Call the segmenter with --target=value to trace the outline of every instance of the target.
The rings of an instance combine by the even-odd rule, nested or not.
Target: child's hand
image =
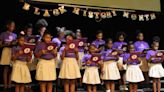
[[[53,55],[54,54],[57,54],[57,48],[56,48],[52,50]]]
[[[76,48],[74,50],[76,55],[77,53],[78,55],[78,48]]]
[[[89,59],[86,63],[87,64],[91,64],[92,63]]]
[[[18,53],[20,55],[22,55],[24,53],[21,49]]]
[[[64,51],[68,51],[69,47],[67,46],[65,46]]]
[[[46,54],[47,52],[47,50],[41,50],[42,55],[43,54]]]

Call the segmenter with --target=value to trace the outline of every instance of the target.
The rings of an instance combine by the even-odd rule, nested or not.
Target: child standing
[[[0,38],[0,47],[3,47],[1,59],[0,64],[3,65],[3,75],[4,89],[6,89],[10,87],[11,85],[11,75],[10,71],[11,55],[11,48],[13,44],[17,37],[18,36],[14,33],[13,32],[15,29],[15,22],[13,21],[8,21],[6,24],[6,32],[1,33]]]
[[[61,79],[63,79],[64,85],[64,91],[67,92],[75,92],[75,83],[77,78],[81,78],[80,69],[78,65],[79,56],[78,55],[78,49],[77,47],[73,47],[72,50],[72,52],[69,51],[70,47],[68,44],[70,41],[73,41],[73,36],[72,34],[68,34],[66,37],[66,41],[67,45],[66,44],[64,48],[63,46],[60,50],[60,52],[62,63],[59,75],[60,80]]]
[[[13,66],[11,80],[15,82],[16,84],[15,88],[15,92],[24,92],[24,84],[26,83],[30,83],[31,81],[31,77],[30,72],[27,66],[27,63],[31,62],[32,55],[32,51],[25,52],[25,50],[23,50],[23,48],[25,41],[25,37],[23,36],[19,36],[18,39],[18,46],[13,47],[12,50],[12,59],[14,63]],[[23,54],[25,53],[30,53],[28,54]]]
[[[118,32],[116,36],[117,41],[115,43],[114,41],[113,48],[114,49],[115,49],[119,51],[120,56],[118,60],[118,64],[121,76],[121,79],[119,85],[120,83],[120,90],[128,90],[128,88],[126,86],[125,73],[126,67],[123,67],[123,57],[121,55],[123,51],[122,48],[124,45],[127,45],[126,41],[125,43],[126,34],[123,32]]]
[[[87,92],[93,92],[97,92],[97,89],[96,84],[100,84],[100,82],[101,84],[98,70],[98,66],[100,66],[101,71],[103,67],[103,62],[101,60],[96,63],[91,61],[92,54],[95,53],[95,46],[94,45],[90,45],[89,48],[89,54],[85,54],[83,58],[82,59],[83,63],[87,66],[86,67],[83,77],[83,83],[87,84]],[[93,91],[92,90],[93,87]]]
[[[52,92],[53,84],[52,86],[52,81],[56,80],[56,70],[55,59],[57,55],[57,48],[54,46],[55,44],[51,46],[51,45],[48,44],[54,44],[51,42],[51,38],[52,38],[50,33],[49,32],[45,32],[43,36],[43,42],[38,43],[36,47],[35,52],[34,52],[36,57],[39,59],[38,62],[36,70],[36,80],[38,80],[40,85],[40,88],[41,92]]]
[[[149,62],[150,67],[149,70],[149,77],[152,77],[153,79],[153,91],[156,92],[160,92],[161,85],[160,78],[164,77],[164,68],[163,68],[161,63],[162,63],[164,59],[163,54],[164,53],[159,53],[161,52],[157,51],[159,47],[159,42],[153,42],[152,45],[152,50],[149,50],[147,53],[146,58]]]
[[[129,49],[129,53],[124,54],[124,58],[122,59],[124,59],[124,63],[128,64],[127,65],[126,75],[126,79],[129,83],[129,91],[132,92],[137,92],[137,88],[138,84],[137,83],[144,81],[144,78],[141,70],[139,66],[140,62],[140,58],[138,58],[138,54],[135,52],[135,48],[133,44],[130,44],[128,48]]]
[[[97,49],[98,47],[97,52],[101,52],[104,48],[105,44],[105,41],[103,39],[103,32],[101,31],[97,31],[96,36],[96,40],[91,43],[94,44],[96,47]]]
[[[104,63],[103,71],[104,71],[103,75],[101,77],[102,80],[104,80],[106,86],[106,90],[108,90],[105,92],[114,92],[115,90],[115,85],[114,81],[117,80],[121,79],[120,78],[120,74],[117,66],[117,60],[119,59],[118,52],[112,49],[113,43],[112,39],[108,39],[106,43],[107,43],[106,46],[105,51],[102,52],[102,55]]]
[[[140,56],[142,57],[140,57],[142,65],[140,67],[144,75],[145,79],[144,83],[143,81],[144,85],[144,89],[147,88],[145,89],[149,88],[147,89],[151,88],[149,86],[150,83],[149,83],[148,68],[148,61],[146,59],[146,52],[145,54],[144,50],[148,50],[149,48],[149,44],[148,43],[144,41],[144,34],[142,32],[138,31],[137,34],[136,39],[137,37],[138,42],[137,40],[134,44],[136,51],[141,53],[144,54]]]

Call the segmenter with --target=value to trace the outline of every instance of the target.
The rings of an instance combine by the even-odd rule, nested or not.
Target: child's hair
[[[108,38],[106,41],[105,50],[109,48],[108,47],[107,45],[109,41],[112,41],[113,42],[112,38]]]
[[[71,33],[69,33],[65,35],[65,37],[70,36],[74,39],[76,37]]]
[[[46,35],[51,35],[51,33],[47,30],[46,30],[43,35],[43,37]]]
[[[128,44],[127,48],[128,46],[127,51],[128,53],[130,50],[130,46],[135,44],[132,42],[134,41],[129,41]]]
[[[33,28],[33,27],[32,23],[28,23],[25,27],[24,29],[27,30],[29,28]]]
[[[8,29],[7,26],[13,24],[11,23],[16,23],[12,20],[10,20],[6,21],[5,25],[6,24],[5,28]]]
[[[98,30],[96,33],[97,36],[99,34],[102,33],[104,32],[102,30]]]
[[[116,36],[117,41],[122,34],[125,39],[126,37],[126,33],[121,31],[117,33]]]
[[[153,38],[153,42],[160,42],[160,37],[158,36],[154,36]]]
[[[22,34],[19,34],[17,38],[17,39],[24,38],[26,36]]]
[[[136,29],[136,36],[137,36],[142,33],[144,33],[142,31],[138,29],[137,31]]]
[[[97,47],[93,44],[90,44],[88,47],[88,51],[92,46],[96,48]]]
[[[12,20],[8,20],[7,22],[6,20],[6,25],[11,25],[9,24],[16,23]]]

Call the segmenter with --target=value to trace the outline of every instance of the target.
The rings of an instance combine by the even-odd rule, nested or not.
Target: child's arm
[[[104,65],[102,60],[98,62],[98,63],[100,67],[101,73],[103,74],[104,73],[103,69]]]
[[[23,54],[23,51],[22,50],[16,51],[14,47],[12,50],[12,57],[11,57],[13,61],[15,61],[17,57]]]
[[[28,63],[32,63],[32,59],[33,51],[30,51],[30,55],[28,56],[27,57],[27,61]]]
[[[41,48],[39,44],[36,46],[36,47],[34,52],[36,57],[38,58],[42,55],[47,53],[48,51]]]
[[[52,52],[56,58],[57,54],[57,48],[58,50],[57,46],[53,51],[52,49]]]
[[[78,49],[79,48],[75,48],[75,53],[77,62],[79,60]]]
[[[64,49],[65,50],[61,50],[62,54],[61,52],[61,59],[63,60],[68,49],[67,45]]]
[[[136,59],[140,62],[138,63],[141,63],[141,58],[140,57]]]

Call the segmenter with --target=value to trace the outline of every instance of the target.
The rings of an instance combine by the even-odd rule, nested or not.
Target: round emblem
[[[137,59],[137,55],[132,55],[131,58],[133,59]]]
[[[96,61],[98,60],[98,57],[92,57],[94,58],[91,60]]]
[[[74,47],[75,49],[75,44],[73,43],[72,42],[69,46],[69,48],[73,49]]]
[[[53,46],[49,46],[48,45],[47,50],[53,50],[55,48]]]
[[[156,56],[160,56],[159,57],[163,55],[164,54],[160,52],[156,54],[158,55]]]
[[[81,41],[80,43],[79,41],[79,46],[83,46],[84,44],[85,43]]]
[[[30,52],[30,48],[25,48],[24,50],[24,54],[25,52],[26,54]]]

